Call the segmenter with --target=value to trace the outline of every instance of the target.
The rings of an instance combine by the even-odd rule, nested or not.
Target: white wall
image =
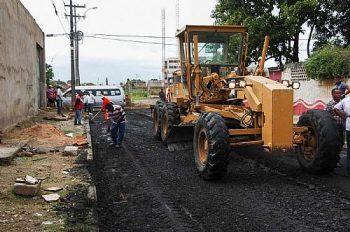
[[[306,80],[300,81],[300,87],[298,90],[294,90],[294,102],[298,100],[299,99],[303,99],[305,102],[312,103],[318,100],[322,100],[323,102],[327,102],[332,99],[331,98],[331,91],[335,86],[333,81],[322,81],[322,82],[310,79],[311,80]],[[282,80],[291,80],[291,69],[292,68],[288,67],[283,71],[282,76]]]

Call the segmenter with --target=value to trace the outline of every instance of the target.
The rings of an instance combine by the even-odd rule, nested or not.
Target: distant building
[[[157,79],[152,79],[148,81],[147,85],[147,89],[150,95],[158,95],[160,91],[160,90],[162,87],[162,81]]]
[[[142,80],[138,79],[133,79],[132,81],[131,79],[131,84],[133,89],[147,89],[146,82]]]
[[[0,67],[0,131],[4,131],[10,128],[16,124],[28,118],[37,114],[40,107],[46,107],[46,82],[45,53],[44,49],[45,43],[45,37],[43,32],[29,12],[23,5],[20,0],[0,0]]]
[[[132,91],[137,90],[147,90],[147,86],[145,81],[138,79],[131,79],[133,80],[127,79],[127,81],[124,86],[124,88],[127,94],[128,94]]]
[[[180,60],[178,58],[174,57],[170,57],[165,59],[163,70],[165,74],[165,78],[164,83],[168,83],[168,79],[172,77],[174,72],[180,69]]]

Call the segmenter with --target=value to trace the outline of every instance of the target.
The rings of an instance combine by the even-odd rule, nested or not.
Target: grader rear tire
[[[303,114],[299,119],[297,126],[304,126],[309,128],[309,130],[305,136],[305,142],[297,147],[297,158],[299,163],[304,170],[310,173],[317,174],[323,174],[330,173],[336,167],[339,160],[339,155],[341,148],[341,142],[336,123],[332,116],[328,112],[321,110],[310,110]]]
[[[153,134],[154,138],[160,141],[161,141],[161,126],[162,110],[164,102],[162,101],[157,101],[154,108],[153,115]]]
[[[174,125],[178,125],[180,122],[180,112],[178,107],[176,103],[170,102],[168,103],[166,103],[166,104],[163,108],[161,120],[161,139],[164,145],[167,145],[167,141],[169,136],[172,132],[173,128]]]
[[[217,113],[209,112],[211,113],[205,113],[200,116],[195,126],[194,135],[193,145],[194,149],[194,156],[196,165],[200,175],[203,179],[208,180],[215,180],[220,179],[225,176],[227,170],[228,160],[228,156],[230,149],[228,139],[229,141],[229,136],[227,127],[223,118]]]

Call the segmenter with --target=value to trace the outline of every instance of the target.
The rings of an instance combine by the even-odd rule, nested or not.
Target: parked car
[[[96,103],[95,101],[94,107],[101,107],[102,103],[101,95],[105,96],[110,99],[110,100],[113,104],[117,104],[122,106],[126,106],[125,95],[123,88],[115,86],[76,86],[75,89],[77,91],[79,90],[83,92],[89,92],[95,96]],[[68,88],[63,94],[63,106],[66,107],[71,107],[71,88]]]

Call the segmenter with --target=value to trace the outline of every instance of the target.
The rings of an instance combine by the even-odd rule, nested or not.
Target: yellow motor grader
[[[278,149],[289,150],[294,149],[301,167],[310,173],[329,173],[337,166],[341,145],[335,121],[328,112],[320,110],[310,110],[301,116],[297,125],[293,125],[293,88],[298,88],[299,83],[291,83],[287,81],[282,83],[271,80],[263,76],[269,37],[265,38],[262,55],[259,65],[254,71],[248,73],[245,62],[247,53],[248,39],[247,28],[242,26],[208,26],[188,25],[178,32],[181,71],[175,73],[169,82],[167,102],[158,101],[154,106],[153,117],[153,134],[156,139],[160,140],[172,150],[189,141],[193,146],[195,164],[202,178],[207,179],[219,179],[225,175],[228,163],[228,157],[231,150],[243,146],[260,146],[270,151]]]

